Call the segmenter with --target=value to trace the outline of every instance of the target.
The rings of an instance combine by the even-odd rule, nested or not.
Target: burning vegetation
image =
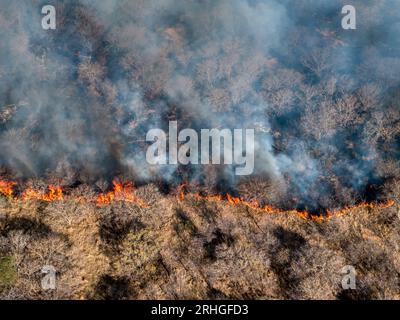
[[[49,185],[48,188],[48,192],[46,193],[39,191],[34,190],[33,188],[29,188],[22,193],[22,198],[24,201],[31,200],[38,200],[48,202],[56,201],[60,201],[63,200],[63,192],[61,187],[59,186]]]
[[[7,197],[12,197],[13,195],[13,188],[16,184],[16,182],[13,182],[0,180],[0,193],[6,196]]]
[[[20,193],[20,197],[15,196],[14,189],[18,184],[16,182],[0,180],[0,194],[2,194],[6,197],[12,200],[19,200],[19,198],[23,201],[37,200],[38,201],[50,202],[63,201],[65,197],[62,186],[49,185],[47,188],[47,192],[42,190],[37,190],[32,187],[28,187]],[[116,180],[112,181],[113,189],[106,193],[102,193],[95,197],[90,201],[100,206],[103,205],[108,205],[115,201],[130,202],[135,203],[143,207],[147,206],[144,201],[139,198],[135,195],[135,189],[133,183],[129,182],[120,182]],[[83,201],[82,197],[67,196],[69,201]]]
[[[396,13],[386,1],[367,10],[365,4],[355,4],[361,17],[375,10],[380,13],[360,20],[357,35],[342,29],[331,13],[340,3],[298,2],[291,6],[285,1],[240,0],[198,4],[197,0],[166,3],[156,11],[157,2],[127,1],[123,3],[111,0],[101,5],[91,0],[57,4],[57,29],[42,31],[36,6],[16,3],[4,4],[0,22],[3,29],[0,77],[2,102],[0,112],[0,176],[21,179],[39,178],[69,186],[80,183],[96,185],[117,176],[136,184],[163,183],[174,189],[185,181],[202,187],[209,194],[243,195],[245,201],[255,198],[261,207],[268,205],[285,210],[328,212],[366,202],[386,202],[383,186],[399,179],[399,113],[396,74],[398,46],[388,37],[376,42],[370,35],[385,30],[390,21],[383,19],[385,11]],[[229,165],[174,164],[173,158],[164,165],[152,165],[146,159],[146,134],[152,129],[167,129],[169,123],[176,123],[178,131],[187,127],[194,131],[217,128],[254,130],[254,172],[248,177],[236,176],[237,167]],[[129,186],[116,186],[115,193],[103,194],[98,201],[106,203],[132,193]],[[35,190],[26,190],[28,198],[60,198],[59,190],[48,189],[44,194],[34,194]],[[314,6],[319,13],[310,24],[308,5]],[[248,192],[255,180],[266,187]],[[21,22],[8,21],[16,12],[21,16]]]
[[[62,193],[62,199],[56,199],[57,189],[35,189],[35,196],[25,201],[21,196],[25,192],[14,184],[14,196],[0,195],[0,246],[1,262],[7,270],[0,274],[0,297],[5,299],[398,299],[398,272],[400,264],[398,247],[400,231],[399,203],[364,204],[343,210],[328,217],[309,216],[299,211],[284,211],[261,207],[232,196],[207,196],[188,189],[168,195],[160,193],[159,187],[149,184],[138,187],[132,196],[130,183],[113,186],[111,191],[98,194],[93,186],[83,185]],[[48,292],[40,287],[41,267],[50,264],[57,270],[57,288]],[[357,290],[346,291],[341,287],[342,267],[351,264],[357,271]]]
[[[147,206],[143,200],[135,196],[134,187],[133,183],[129,182],[125,182],[121,183],[115,180],[112,182],[114,187],[113,190],[105,194],[100,194],[96,200],[97,204],[101,205],[105,205],[109,204],[114,201],[119,201],[130,202],[135,203],[142,207],[146,207]]]
[[[370,203],[364,202],[353,206],[335,210],[329,210],[317,214],[313,212],[295,210],[297,209],[287,210],[280,209],[269,205],[262,206],[257,200],[248,201],[240,197],[233,196],[228,193],[224,195],[205,195],[200,192],[186,193],[191,188],[186,183],[177,188],[178,200],[183,201],[188,197],[192,197],[199,200],[214,202],[222,202],[224,201],[233,206],[243,206],[262,213],[288,215],[292,214],[304,219],[310,219],[314,221],[326,221],[331,219],[335,216],[341,216],[356,210],[364,208],[377,209],[384,209],[395,205],[395,200],[387,200],[382,202]],[[120,182],[117,180],[112,180],[113,189],[107,193],[102,193],[87,202],[94,202],[99,206],[109,205],[114,202],[123,202],[134,203],[143,208],[149,207],[145,201],[136,195],[135,189],[132,182]],[[21,193],[21,200],[24,201],[34,200],[48,202],[63,201],[65,197],[61,186],[49,185],[46,192],[29,187]],[[0,180],[0,193],[6,197],[13,200],[18,200],[18,197],[14,197],[14,189],[17,185],[17,182]],[[81,197],[68,196],[68,201],[82,201]]]
[[[334,210],[329,210],[317,214],[313,212],[303,211],[294,209],[290,210],[284,210],[268,205],[261,206],[257,200],[247,201],[240,197],[235,197],[229,194],[224,195],[203,195],[197,191],[196,193],[188,195],[198,199],[208,201],[227,201],[230,205],[247,207],[256,211],[267,214],[278,214],[287,215],[292,214],[304,219],[310,219],[314,221],[326,221],[331,219],[335,216],[341,216],[362,208],[379,209],[388,208],[395,205],[395,201],[393,199],[378,203],[368,203],[364,202],[353,206]],[[180,191],[179,195],[179,199],[183,201],[185,199],[186,195],[184,191]]]
[[[398,298],[399,253],[400,145],[400,44],[398,40],[400,4],[385,0],[367,4],[360,0],[352,1],[357,10],[357,30],[343,30],[340,26],[340,10],[345,1],[297,0],[205,0],[54,1],[57,13],[56,30],[41,30],[39,3],[18,0],[1,3],[0,18],[0,204],[0,262],[9,269],[10,280],[0,277],[0,298],[83,298],[106,299],[143,298],[326,298],[331,299]],[[146,162],[146,134],[154,128],[167,132],[170,123],[177,124],[176,133],[188,127],[198,134],[203,129],[254,129],[254,172],[248,176],[236,176],[234,164],[188,164],[166,161],[162,166]],[[354,264],[360,277],[360,290],[349,293],[339,288],[341,267]],[[39,288],[40,267],[52,264],[61,280],[56,291],[47,293]],[[180,151],[183,140],[172,146]]]

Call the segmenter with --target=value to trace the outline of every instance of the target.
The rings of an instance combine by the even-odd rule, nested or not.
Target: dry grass
[[[147,185],[137,191],[151,206],[143,209],[134,204],[119,202],[101,208],[91,203],[69,201],[48,203],[37,201],[25,202],[0,198],[0,254],[2,269],[7,269],[7,276],[0,287],[0,298],[5,299],[256,299],[399,299],[400,247],[400,227],[399,206],[386,209],[358,209],[350,214],[324,222],[307,221],[295,216],[273,215],[257,212],[243,206],[232,206],[225,202],[217,202],[188,198],[181,202],[174,197],[161,195],[153,185]],[[40,284],[43,275],[40,269],[45,265],[53,265],[57,271],[57,288],[53,291],[42,291]],[[341,286],[341,269],[348,264],[354,266],[357,272],[357,290],[343,290]]]

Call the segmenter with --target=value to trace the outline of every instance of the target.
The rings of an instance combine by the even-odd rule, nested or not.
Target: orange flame
[[[218,202],[225,201],[234,206],[244,206],[257,211],[269,214],[293,214],[303,219],[309,219],[315,221],[325,221],[329,220],[335,216],[342,216],[348,214],[354,210],[363,208],[378,209],[382,209],[391,207],[395,205],[395,200],[389,200],[378,203],[369,203],[365,202],[352,206],[347,207],[340,209],[332,209],[322,214],[316,215],[309,212],[296,209],[288,210],[284,210],[268,205],[262,206],[256,201],[247,201],[242,198],[233,196],[229,194],[223,195],[203,195],[198,192],[194,193],[188,192],[191,187],[187,184],[182,184],[178,189],[178,200],[184,201],[187,195],[200,200]],[[129,182],[120,182],[113,180],[113,190],[109,192],[100,194],[97,198],[93,200],[98,205],[108,205],[116,201],[122,201],[134,203],[145,208],[150,206],[146,203],[135,194],[135,189],[133,183]],[[50,202],[64,200],[63,190],[61,186],[49,185],[47,192],[36,190],[32,188],[26,189],[21,196],[23,200],[36,200]],[[9,198],[14,199],[14,187],[18,183],[11,181],[0,180],[0,193]],[[89,198],[88,202],[93,202]]]
[[[326,213],[317,215],[309,212],[296,209],[288,210],[284,210],[268,205],[262,206],[261,207],[257,201],[247,201],[239,197],[235,197],[229,194],[224,195],[202,195],[198,192],[189,195],[199,200],[212,201],[218,202],[225,201],[234,206],[241,205],[257,211],[269,214],[293,214],[303,219],[317,221],[327,221],[331,219],[335,216],[342,216],[347,214],[356,209],[366,208],[375,209],[382,209],[392,207],[395,203],[394,199],[379,203],[368,203],[364,202],[359,204],[341,209],[328,210]],[[184,190],[188,186],[186,185],[179,187],[179,200],[183,201],[186,196]]]
[[[22,197],[23,200],[39,200],[48,202],[59,201],[63,200],[63,191],[61,187],[59,186],[49,185],[47,194],[42,191],[38,191],[33,189],[34,188],[29,188],[23,192]]]
[[[97,198],[84,200],[88,202],[94,202],[100,205],[107,205],[115,201],[122,201],[136,203],[142,207],[148,207],[144,200],[141,199],[135,195],[135,189],[133,183],[129,182],[119,182],[115,180],[113,182],[114,189],[108,193],[100,194]],[[32,200],[36,200],[49,202],[60,201],[64,200],[63,190],[61,186],[49,185],[47,192],[42,190],[37,190],[31,187],[28,188],[22,192],[21,199],[25,201]],[[10,181],[0,180],[0,193],[10,198],[13,198],[13,187],[18,183]],[[74,198],[74,200],[81,201],[84,199],[82,198]]]
[[[98,197],[96,203],[99,205],[107,205],[115,201],[122,201],[136,203],[141,207],[149,207],[142,199],[138,198],[135,194],[135,189],[133,183],[129,182],[119,182],[115,180],[112,182],[114,186],[113,190],[107,193],[101,194]]]
[[[12,197],[13,195],[13,188],[17,183],[12,181],[8,181],[0,180],[0,193],[7,197]]]

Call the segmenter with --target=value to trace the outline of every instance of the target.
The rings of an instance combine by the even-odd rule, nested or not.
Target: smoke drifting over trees
[[[379,195],[378,188],[399,178],[399,151],[400,115],[399,101],[400,69],[400,4],[389,0],[375,1],[352,1],[357,10],[357,30],[341,29],[341,11],[344,1],[310,0],[289,1],[235,0],[208,1],[181,0],[94,1],[90,0],[54,2],[57,12],[57,29],[44,31],[41,27],[41,11],[44,1],[11,1],[0,0],[0,48],[0,162],[3,175],[15,178],[59,178],[65,185],[77,182],[99,183],[119,175],[139,182],[162,181],[174,185],[186,181],[205,186],[209,190],[247,193],[250,197],[257,193],[266,201],[281,206],[314,209],[349,205]],[[168,128],[168,122],[177,120],[179,128],[253,128],[256,134],[255,171],[251,177],[236,177],[232,166],[150,166],[146,161],[146,132],[153,128]],[[254,180],[262,189],[251,192]]]

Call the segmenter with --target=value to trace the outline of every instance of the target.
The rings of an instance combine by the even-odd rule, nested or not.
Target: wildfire
[[[63,200],[63,191],[61,187],[59,186],[49,185],[47,194],[46,192],[34,190],[33,188],[29,188],[23,192],[22,197],[23,200],[39,200],[48,202],[59,201]]]
[[[192,197],[199,200],[215,202],[220,202],[225,201],[234,206],[244,206],[256,211],[269,214],[292,214],[304,219],[316,221],[326,221],[336,216],[342,216],[348,214],[354,210],[363,208],[378,209],[382,209],[391,207],[395,204],[395,200],[389,200],[377,203],[369,203],[365,202],[340,209],[327,210],[324,214],[316,215],[309,212],[296,209],[288,210],[279,209],[270,205],[261,205],[256,201],[247,201],[240,197],[236,197],[229,194],[223,195],[219,194],[215,195],[204,195],[198,192],[193,193],[188,191],[190,187],[188,184],[182,184],[178,189],[178,200],[184,201],[186,197]],[[92,199],[84,200],[90,203],[94,203],[100,206],[108,205],[114,202],[119,201],[135,203],[141,207],[147,208],[149,205],[135,194],[135,188],[133,182],[120,182],[114,179],[113,184],[113,190],[103,193]],[[47,191],[37,190],[31,187],[22,192],[21,197],[22,200],[36,200],[48,202],[60,201],[64,200],[63,190],[61,186],[49,185]],[[0,194],[12,199],[17,199],[14,195],[14,188],[18,183],[11,181],[0,180]]]
[[[8,181],[0,180],[0,193],[7,197],[12,197],[13,195],[13,188],[17,183],[12,181]]]
[[[296,209],[288,210],[284,210],[268,205],[262,206],[256,201],[247,201],[239,197],[235,197],[229,194],[223,195],[203,195],[198,192],[189,194],[189,196],[199,200],[219,202],[225,201],[234,206],[244,206],[257,211],[269,214],[287,214],[285,215],[293,214],[303,219],[317,221],[327,221],[331,219],[335,216],[342,216],[347,214],[356,209],[366,208],[375,209],[382,209],[392,207],[395,203],[394,199],[379,203],[362,203],[341,209],[329,210],[326,213],[317,215],[309,212]],[[179,189],[179,200],[183,201],[186,197],[185,190],[188,185],[182,185]]]
[[[135,203],[142,207],[148,207],[145,201],[136,196],[133,183],[129,182],[119,182],[115,180],[113,182],[113,190],[109,192],[101,194],[95,198],[86,200],[87,202],[94,203],[98,205],[107,205],[115,201],[121,201]],[[20,198],[25,201],[34,200],[49,202],[60,201],[64,200],[63,190],[61,186],[49,185],[46,191],[40,190],[30,187],[23,191]],[[10,181],[0,180],[0,193],[9,198],[18,199],[13,197],[14,193],[13,187],[18,183]],[[82,201],[81,197],[78,201]]]
[[[113,190],[107,193],[101,194],[98,197],[96,203],[99,205],[107,205],[115,201],[122,201],[135,203],[142,207],[147,207],[147,205],[142,199],[138,198],[135,194],[135,189],[133,183],[129,182],[119,182],[114,179],[113,184],[114,187]]]

